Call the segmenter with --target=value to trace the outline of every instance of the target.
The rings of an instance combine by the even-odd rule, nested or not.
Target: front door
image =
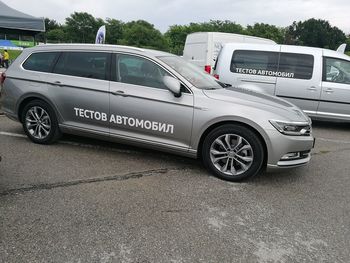
[[[317,115],[323,117],[340,119],[345,119],[350,120],[350,61],[335,58],[325,57],[324,60],[324,68],[322,86],[322,90],[320,104],[318,110]]]
[[[177,98],[167,89],[163,82],[163,76],[171,74],[153,61],[141,56],[123,54],[115,55],[112,65],[112,75],[115,75],[115,81],[111,81],[110,88],[110,128],[111,136],[115,136],[143,143],[161,146],[168,146],[184,150],[189,148],[192,127],[193,111],[193,95],[189,92],[183,92],[181,97]]]

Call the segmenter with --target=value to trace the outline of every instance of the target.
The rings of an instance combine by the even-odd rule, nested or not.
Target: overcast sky
[[[279,26],[288,26],[294,21],[305,20],[311,18],[319,18],[328,20],[333,26],[337,26],[348,34],[350,31],[350,0],[188,0],[80,0],[1,0],[11,7],[28,14],[39,17],[48,17],[57,21],[63,24],[65,18],[75,11],[83,11],[104,19],[108,17],[118,19],[125,22],[139,19],[143,19],[155,25],[156,28],[163,32],[167,30],[169,25],[178,24],[187,24],[191,22],[203,22],[211,19],[220,20],[231,20],[243,25],[252,24],[259,22],[273,24]]]

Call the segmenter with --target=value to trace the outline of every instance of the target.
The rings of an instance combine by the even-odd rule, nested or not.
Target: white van
[[[215,63],[215,61],[220,50],[225,43],[250,43],[271,44],[275,44],[277,43],[269,39],[255,37],[251,36],[236,34],[216,32],[198,32],[187,35],[183,55],[184,59],[200,67],[210,74]]]
[[[240,87],[262,92],[284,98],[303,109],[309,115],[315,118],[345,120],[350,121],[350,57],[342,53],[326,49],[299,46],[279,45],[243,44],[231,44],[224,45],[218,57],[217,62],[214,68],[214,76],[224,83],[229,84],[235,87]]]

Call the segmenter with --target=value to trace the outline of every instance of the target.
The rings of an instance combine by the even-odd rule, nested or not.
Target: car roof
[[[350,61],[350,56],[347,55],[343,53],[331,50],[325,49],[323,49],[323,55],[327,57],[334,57],[342,59],[349,61]]]
[[[56,50],[84,50],[111,51],[118,51],[129,52],[151,56],[176,56],[173,54],[167,53],[167,52],[149,49],[135,47],[129,46],[118,45],[98,44],[40,44],[40,45],[30,48],[26,49],[29,51],[29,50],[35,52],[33,51]]]

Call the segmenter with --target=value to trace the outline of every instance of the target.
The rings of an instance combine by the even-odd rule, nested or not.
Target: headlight
[[[283,134],[287,135],[296,136],[309,136],[311,133],[311,122],[289,122],[273,120],[268,121],[280,132]]]

